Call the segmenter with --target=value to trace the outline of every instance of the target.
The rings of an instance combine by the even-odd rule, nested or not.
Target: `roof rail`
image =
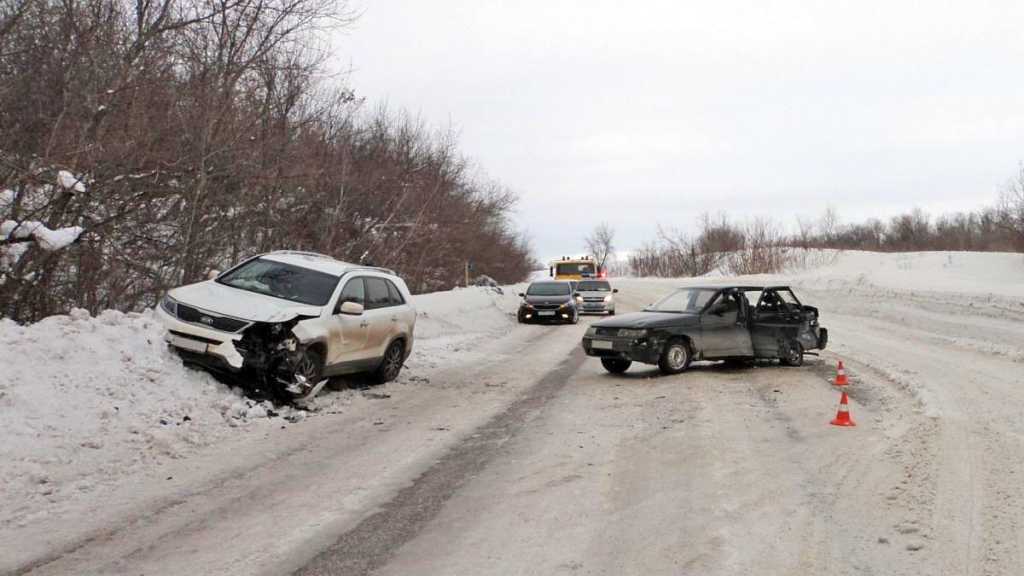
[[[270,254],[286,254],[308,256],[321,258],[325,259],[336,260],[336,259],[330,256],[314,252],[293,250],[276,250],[269,253]]]
[[[381,267],[358,265],[352,267],[347,269],[346,272],[359,271],[373,271],[385,273],[395,276],[397,276],[396,272],[391,269]]]

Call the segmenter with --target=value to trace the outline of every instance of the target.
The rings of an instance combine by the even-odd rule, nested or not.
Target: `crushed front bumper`
[[[156,306],[155,311],[156,316],[167,329],[164,338],[167,343],[177,349],[186,352],[185,357],[196,361],[201,364],[205,364],[203,356],[210,356],[223,362],[225,368],[235,371],[241,370],[243,363],[243,357],[235,347],[234,342],[241,340],[242,336],[238,333],[230,333],[209,329],[179,320],[166,312],[161,306]],[[218,367],[220,362],[208,362],[213,367]]]
[[[600,358],[609,358],[626,360],[650,364],[657,364],[661,354],[662,342],[651,338],[644,338],[640,339],[605,336],[585,336],[582,341],[584,352],[589,356]]]

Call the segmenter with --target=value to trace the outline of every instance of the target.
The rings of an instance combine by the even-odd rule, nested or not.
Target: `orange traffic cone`
[[[836,418],[830,422],[830,425],[851,427],[856,425],[851,418],[848,409],[848,397],[845,391],[842,394],[838,408]]]
[[[845,386],[849,384],[845,371],[844,365],[842,361],[840,360],[837,367],[837,375],[834,384],[837,386]]]

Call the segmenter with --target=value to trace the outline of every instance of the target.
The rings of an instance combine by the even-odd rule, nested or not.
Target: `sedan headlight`
[[[618,332],[618,336],[624,338],[631,338],[636,339],[645,338],[647,335],[647,329],[620,329]]]
[[[604,302],[606,303],[610,303],[612,300],[612,296],[610,295],[606,295],[604,298]]]
[[[177,301],[172,298],[168,295],[165,295],[160,303],[161,308],[170,315],[177,318]]]
[[[590,326],[587,330],[585,336],[588,337],[593,337],[597,335],[597,328],[593,326]]]

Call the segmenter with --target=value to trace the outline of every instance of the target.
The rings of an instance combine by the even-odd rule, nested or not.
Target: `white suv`
[[[390,270],[346,263],[315,253],[282,251],[256,256],[206,281],[173,289],[162,300],[156,314],[167,328],[166,341],[187,360],[213,369],[252,373],[269,391],[295,397],[310,397],[316,394],[330,376],[366,372],[382,383],[396,378],[412,350],[416,315],[406,283]]]

